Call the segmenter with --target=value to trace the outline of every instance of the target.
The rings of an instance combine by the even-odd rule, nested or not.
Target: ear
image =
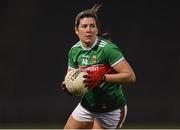
[[[97,27],[96,35],[98,35],[99,31]]]
[[[78,30],[76,26],[75,28],[75,32],[78,36]]]

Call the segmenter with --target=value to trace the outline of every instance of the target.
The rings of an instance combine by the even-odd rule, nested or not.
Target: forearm
[[[105,74],[106,80],[106,82],[111,83],[132,83],[136,81],[136,78],[134,73],[122,72],[124,73],[110,74]]]

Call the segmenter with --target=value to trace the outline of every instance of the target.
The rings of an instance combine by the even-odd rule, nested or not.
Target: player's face
[[[75,28],[75,31],[81,41],[83,45],[83,46],[88,47],[89,47],[95,42],[97,34],[98,34],[98,30],[97,28],[95,19],[91,17],[87,17],[80,19],[79,24],[79,26]]]

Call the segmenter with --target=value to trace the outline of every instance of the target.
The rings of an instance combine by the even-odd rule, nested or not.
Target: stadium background
[[[178,4],[172,1],[153,1],[147,0],[131,1],[105,0],[107,1],[79,0],[14,0],[1,0],[0,5],[0,128],[62,128],[67,118],[78,102],[79,97],[71,97],[63,93],[58,90],[58,83],[63,80],[67,65],[67,54],[69,49],[77,39],[74,33],[74,19],[77,13],[87,8],[92,7],[94,3],[103,4],[99,16],[103,32],[110,32],[113,40],[121,49],[136,73],[137,81],[134,85],[127,85],[123,87],[128,101],[128,116],[123,128],[180,128],[180,104],[178,100],[180,99],[180,79],[179,75],[180,71],[180,52],[179,25],[180,21],[179,16],[179,8]]]

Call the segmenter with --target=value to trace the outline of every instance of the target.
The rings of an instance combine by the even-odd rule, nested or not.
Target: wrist
[[[106,76],[104,75],[102,75],[102,81],[101,79],[102,83],[105,82],[106,82]]]

